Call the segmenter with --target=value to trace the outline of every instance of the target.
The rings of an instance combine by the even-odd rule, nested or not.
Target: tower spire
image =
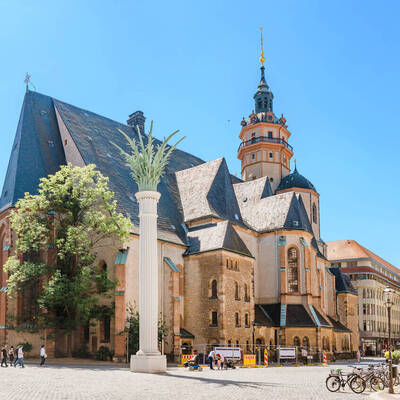
[[[263,36],[262,32],[263,28],[261,27],[260,26],[261,38],[261,50],[260,59],[259,59],[261,63],[262,67],[264,66],[265,58],[264,59],[263,46]]]

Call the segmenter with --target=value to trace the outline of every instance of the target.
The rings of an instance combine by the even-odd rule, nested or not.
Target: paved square
[[[193,372],[177,367],[169,368],[167,374],[153,375],[131,373],[127,368],[103,366],[64,366],[50,365],[43,369],[36,365],[28,364],[25,369],[17,368],[0,368],[0,397],[18,400],[57,400],[70,399],[89,400],[166,399],[170,400],[179,399],[233,400],[254,399],[294,400],[301,399],[344,399],[348,400],[368,398],[370,393],[368,388],[362,395],[353,394],[348,387],[345,393],[330,393],[325,386],[325,380],[331,368],[318,366],[306,367],[287,367],[263,369],[239,369],[224,371],[212,371],[206,368],[201,372]]]

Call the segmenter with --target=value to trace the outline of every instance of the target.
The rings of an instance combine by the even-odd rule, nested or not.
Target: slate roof
[[[3,209],[12,206],[26,191],[35,194],[40,178],[57,171],[60,165],[66,162],[54,108],[56,108],[86,164],[94,163],[102,173],[110,178],[109,186],[115,193],[119,211],[130,217],[135,225],[135,231],[138,232],[138,204],[134,195],[137,191],[137,185],[131,177],[130,172],[119,152],[110,142],[114,142],[127,150],[127,143],[117,129],[121,129],[131,136],[138,138],[136,130],[131,127],[38,93],[29,91],[25,97],[14,145],[16,149],[12,152],[0,204]],[[167,166],[165,175],[161,179],[158,190],[162,193],[158,208],[158,234],[159,238],[177,243],[186,244],[186,235],[182,226],[183,214],[174,172],[204,163],[204,161],[181,150],[176,150]],[[53,147],[48,144],[49,140],[53,141]],[[147,137],[143,136],[146,144]]]
[[[204,217],[212,216],[240,223],[242,223],[242,218],[233,187],[232,180],[233,179],[229,172],[226,162],[224,158],[221,158],[190,168],[177,172],[176,175],[184,216],[185,223],[191,221]]]
[[[317,192],[316,189],[312,183],[302,175],[298,173],[297,169],[297,165],[292,173],[283,178],[282,179],[276,191],[285,190],[285,189],[294,188],[301,188],[313,190],[313,191]]]
[[[310,315],[302,304],[288,304],[286,311],[286,327],[315,327],[317,326]],[[264,321],[264,323],[269,323],[269,321],[272,321],[273,326],[280,327],[280,323],[281,303],[275,303],[273,304],[262,304],[256,305],[256,310],[259,309],[258,313],[256,313],[256,318],[257,316],[261,319],[255,321],[262,325]],[[264,313],[264,319],[259,311],[261,310]]]
[[[331,327],[331,326],[328,321],[324,318],[320,312],[314,307],[314,312],[315,312],[321,326],[324,327]]]
[[[342,292],[351,293],[357,295],[357,291],[353,286],[351,282],[349,277],[345,274],[341,272],[340,268],[336,267],[332,267],[328,269],[331,273],[335,275],[335,286],[336,292]]]
[[[243,221],[247,226],[259,232],[271,231],[284,228],[287,229],[298,229],[306,231],[313,234],[311,226],[303,203],[300,196],[296,196],[295,192],[288,192],[275,195],[270,195],[270,188],[268,178],[265,177],[252,181],[235,184],[234,187]]]
[[[50,97],[41,95],[35,92],[28,91],[25,96],[15,137],[4,182],[0,200],[0,212],[14,205],[20,198],[24,197],[25,192],[36,194],[40,178],[54,173],[59,169],[60,165],[66,164],[65,156],[58,127],[56,115],[54,110],[53,101]]]
[[[261,305],[256,304],[255,307],[255,325],[260,326],[264,326],[271,327],[275,326],[274,322],[271,318],[268,313],[265,312]]]
[[[188,235],[189,247],[184,255],[190,255],[209,251],[222,249],[230,251],[250,257],[253,257],[251,253],[245,244],[235,230],[231,222],[227,221],[206,224],[190,229]]]
[[[183,338],[187,338],[194,339],[195,337],[192,333],[183,328],[180,328],[180,337]]]
[[[221,158],[206,163],[199,158],[178,149],[173,154],[158,187],[161,197],[158,207],[158,238],[172,242],[187,245],[186,227],[182,223],[212,216],[230,223],[207,228],[204,233],[190,233],[191,241],[188,252],[192,253],[214,248],[225,248],[246,255],[252,255],[233,228],[232,223],[245,226],[252,230],[262,232],[280,229],[301,229],[313,233],[301,197],[292,192],[273,195],[267,176],[247,183],[230,174],[225,159]],[[138,204],[134,195],[138,187],[130,175],[130,171],[120,153],[111,143],[112,141],[128,151],[126,140],[117,130],[121,129],[133,138],[139,138],[136,129],[91,112],[60,101],[36,92],[28,91],[25,96],[19,123],[0,202],[2,210],[9,208],[27,192],[35,194],[40,178],[54,173],[67,161],[60,133],[59,122],[65,126],[85,164],[95,163],[100,172],[109,178],[109,187],[115,194],[118,210],[130,218],[134,224],[134,232],[138,234]],[[210,234],[214,239],[214,243],[205,236]],[[146,144],[147,138],[144,134],[143,139]]]
[[[328,316],[328,318],[330,321],[334,329],[334,331],[341,332],[352,332],[351,330],[344,325],[339,321],[332,318],[333,317]]]

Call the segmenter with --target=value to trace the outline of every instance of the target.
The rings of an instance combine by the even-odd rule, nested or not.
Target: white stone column
[[[139,315],[140,321],[139,344],[139,350],[136,355],[131,355],[131,371],[136,372],[157,373],[166,371],[166,357],[160,354],[158,347],[158,268],[157,245],[157,204],[160,197],[160,193],[155,191],[142,191],[135,194],[139,204],[140,233],[139,242]]]

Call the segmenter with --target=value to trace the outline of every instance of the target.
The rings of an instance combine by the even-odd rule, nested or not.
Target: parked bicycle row
[[[361,366],[350,366],[347,372],[340,368],[335,369],[331,369],[330,373],[326,381],[326,386],[329,391],[336,392],[341,389],[345,389],[346,385],[355,393],[359,394],[364,392],[367,387],[374,391],[382,390],[386,387],[389,387],[390,375],[389,365],[386,363],[381,363],[377,364],[370,364],[365,367]],[[393,368],[393,385],[399,385],[400,383],[399,375],[396,365]]]

